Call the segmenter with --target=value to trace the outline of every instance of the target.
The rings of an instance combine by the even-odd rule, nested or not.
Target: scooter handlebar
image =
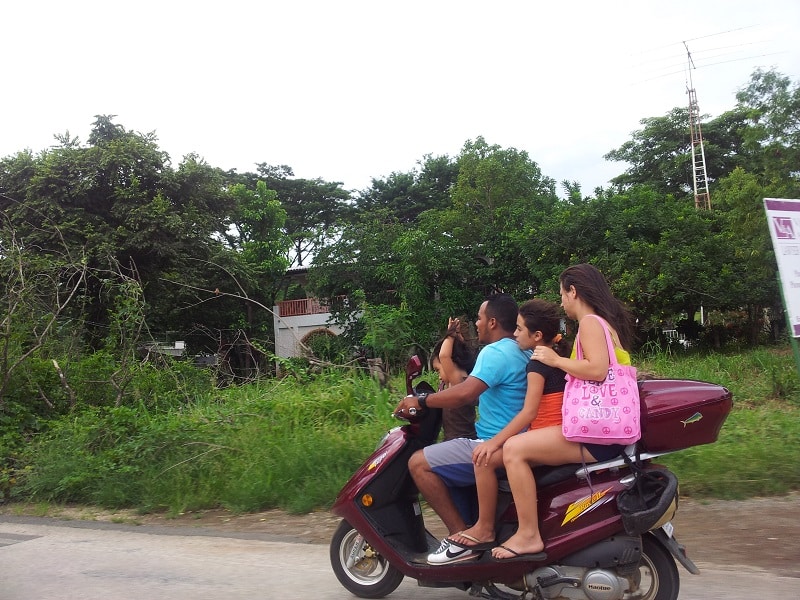
[[[400,419],[408,419],[405,415],[405,411],[401,409],[400,411],[393,413],[393,417]],[[412,407],[407,410],[408,417],[415,417],[418,412],[416,408]]]

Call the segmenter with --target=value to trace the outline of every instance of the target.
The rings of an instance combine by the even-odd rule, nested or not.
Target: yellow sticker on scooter
[[[374,459],[368,466],[367,469],[369,471],[373,470],[379,466],[388,455],[388,451],[385,451]]]
[[[567,509],[562,525],[575,521],[581,516],[596,508],[612,498],[606,496],[612,488],[610,487],[604,490],[596,492],[593,494],[571,504]]]

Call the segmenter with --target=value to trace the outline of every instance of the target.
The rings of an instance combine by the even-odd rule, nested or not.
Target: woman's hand
[[[561,358],[552,348],[545,346],[535,346],[531,358],[549,366],[555,366],[555,363]]]

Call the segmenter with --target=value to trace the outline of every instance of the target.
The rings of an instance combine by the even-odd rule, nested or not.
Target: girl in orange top
[[[534,350],[538,347],[551,347],[559,356],[569,356],[569,351],[559,332],[561,321],[560,311],[556,304],[539,299],[534,299],[526,302],[519,307],[518,321],[515,337],[521,350]],[[561,369],[546,365],[531,358],[526,367],[527,385],[526,402],[530,397],[538,398],[538,408],[535,418],[531,421],[530,429],[537,429],[555,425],[561,426],[563,393],[565,388],[565,372]]]

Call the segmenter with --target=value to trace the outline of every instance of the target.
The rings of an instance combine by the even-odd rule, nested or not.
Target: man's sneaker
[[[427,560],[429,564],[434,565],[446,564],[466,560],[477,557],[482,552],[470,547],[465,547],[445,537],[442,541],[439,547],[435,552],[428,555]]]

